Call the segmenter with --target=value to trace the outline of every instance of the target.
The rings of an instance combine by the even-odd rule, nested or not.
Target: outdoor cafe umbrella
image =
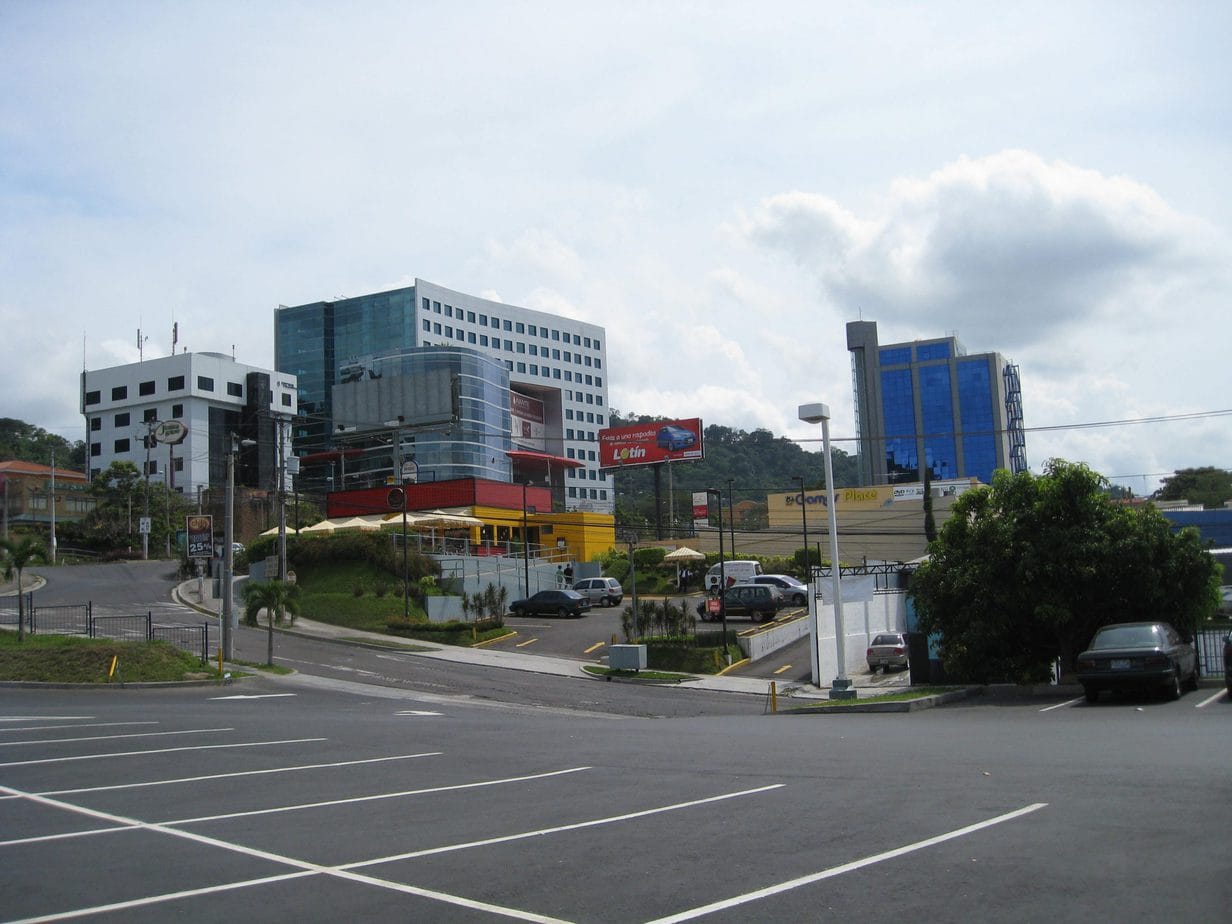
[[[706,555],[686,546],[682,546],[664,556],[663,561],[674,563],[677,568],[677,585],[680,585],[680,568],[681,562],[690,562],[704,560]]]
[[[271,536],[278,535],[280,531],[279,527],[275,526],[259,534],[261,536]],[[294,535],[298,532],[295,528],[287,526],[285,531],[287,535]]]

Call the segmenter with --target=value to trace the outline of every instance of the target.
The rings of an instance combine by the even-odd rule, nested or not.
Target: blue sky
[[[612,406],[815,440],[795,407],[818,399],[832,405],[835,436],[855,434],[844,322],[875,319],[883,342],[956,334],[971,352],[997,351],[1020,365],[1026,426],[1032,466],[1053,455],[1084,462],[1142,493],[1175,468],[1232,464],[1230,416],[1089,429],[1075,424],[1184,415],[1228,408],[1232,194],[1229,181],[1229,5],[1216,3],[792,3],[740,4],[406,3],[48,3],[0,2],[0,412],[81,439],[77,372],[135,360],[138,327],[148,356],[166,355],[177,322],[181,349],[232,352],[244,363],[271,364],[275,306],[407,285],[414,277],[607,326]]]

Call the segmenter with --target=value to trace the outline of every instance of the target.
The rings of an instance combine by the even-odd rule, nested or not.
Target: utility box
[[[639,671],[647,668],[647,647],[643,644],[619,644],[610,646],[609,651],[609,668],[615,670],[632,670]]]

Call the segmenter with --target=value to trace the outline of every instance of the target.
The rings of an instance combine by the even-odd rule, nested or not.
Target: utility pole
[[[224,662],[233,659],[232,619],[233,599],[233,548],[234,484],[235,455],[238,450],[236,435],[232,432],[226,458],[226,482],[224,520],[223,572],[221,578],[221,643]]]
[[[50,503],[50,525],[49,529],[50,543],[50,556],[52,565],[56,563],[57,548],[56,527],[56,500],[55,477],[55,453],[53,448],[51,452]],[[18,593],[21,590],[19,586]]]

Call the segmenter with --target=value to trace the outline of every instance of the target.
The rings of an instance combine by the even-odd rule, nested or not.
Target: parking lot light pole
[[[832,589],[835,619],[837,674],[832,683],[829,698],[834,699],[852,699],[857,696],[845,669],[845,631],[843,617],[841,579],[841,566],[839,558],[836,511],[834,501],[833,470],[829,427],[830,413],[828,405],[820,403],[799,405],[798,414],[800,420],[810,423],[820,423],[822,427],[824,464],[826,477],[827,507],[829,524]]]
[[[719,543],[720,564],[719,583],[719,606],[722,625],[722,644],[725,663],[730,664],[730,656],[727,649],[727,617],[725,595],[726,591],[725,558],[723,526],[722,493],[720,489],[708,488],[706,492],[708,496],[713,496],[717,498]]]

